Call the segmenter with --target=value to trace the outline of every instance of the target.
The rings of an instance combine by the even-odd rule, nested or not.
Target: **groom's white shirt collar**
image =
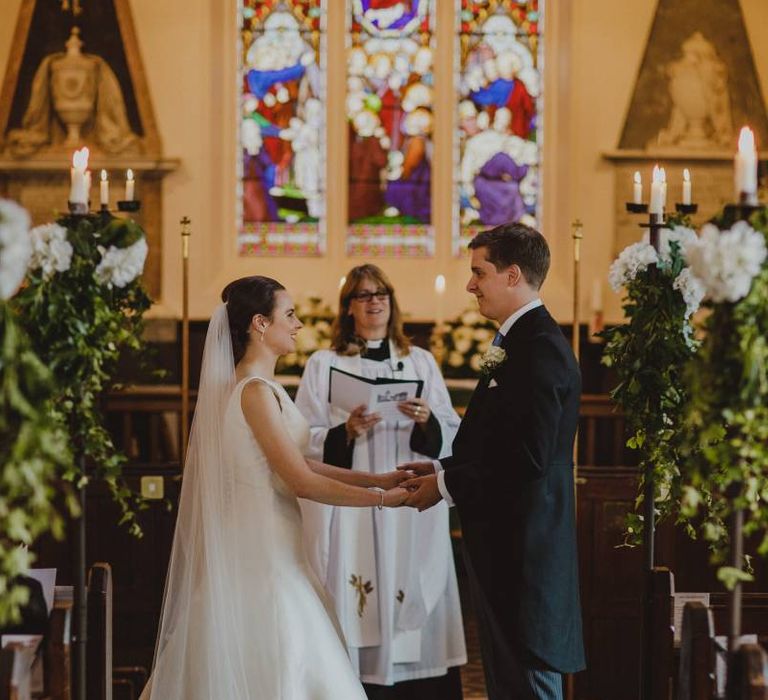
[[[525,314],[530,311],[543,305],[541,298],[537,298],[516,310],[513,314],[506,319],[499,329],[499,333],[505,337],[516,321],[520,319]]]

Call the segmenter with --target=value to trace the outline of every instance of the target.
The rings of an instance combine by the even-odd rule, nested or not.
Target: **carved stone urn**
[[[96,101],[97,88],[96,64],[81,54],[82,42],[79,37],[80,30],[74,26],[66,45],[66,54],[51,64],[51,94],[54,111],[66,128],[67,132],[65,146],[79,146],[81,129],[94,114]]]

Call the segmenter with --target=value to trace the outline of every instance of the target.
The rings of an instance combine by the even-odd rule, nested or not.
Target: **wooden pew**
[[[44,661],[44,682],[46,697],[52,700],[71,700],[71,636],[73,608],[71,595],[66,599],[55,598],[50,618],[49,635],[47,643]]]
[[[764,650],[758,644],[742,644],[734,656],[729,667],[728,700],[768,700],[768,658]]]
[[[687,602],[683,610],[678,688],[678,700],[711,700],[715,692],[715,669],[714,624],[711,610],[701,602]]]
[[[648,622],[650,629],[644,632],[644,642],[650,656],[646,661],[651,666],[650,695],[655,700],[670,700],[672,696],[674,655],[674,630],[673,626],[674,580],[672,572],[667,567],[655,567],[648,575],[647,583],[648,587],[647,593],[652,601],[651,616]]]
[[[95,563],[89,571],[87,599],[88,613],[87,662],[87,700],[112,700],[112,577],[111,568],[108,563]]]

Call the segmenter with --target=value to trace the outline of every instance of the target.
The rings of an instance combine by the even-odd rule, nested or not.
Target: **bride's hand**
[[[384,492],[383,505],[386,507],[398,507],[403,505],[410,493],[406,490],[399,487],[395,487]]]
[[[394,471],[375,475],[376,482],[374,485],[386,491],[394,488],[400,485],[404,481],[413,476],[406,471],[400,471],[396,470]]]

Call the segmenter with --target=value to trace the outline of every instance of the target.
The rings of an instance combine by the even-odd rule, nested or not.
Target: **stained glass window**
[[[428,256],[434,253],[431,205],[433,106],[434,0],[347,0],[347,87],[345,108],[349,135],[348,227],[347,252],[352,255]]]
[[[325,16],[323,0],[240,0],[241,42],[240,140],[241,162],[239,201],[239,246],[241,254],[302,255],[320,255],[325,249],[325,99]]]
[[[478,231],[506,222],[517,221],[536,225],[539,215],[539,170],[542,127],[541,112],[541,0],[456,0],[456,63],[457,119],[453,251],[458,255]]]

